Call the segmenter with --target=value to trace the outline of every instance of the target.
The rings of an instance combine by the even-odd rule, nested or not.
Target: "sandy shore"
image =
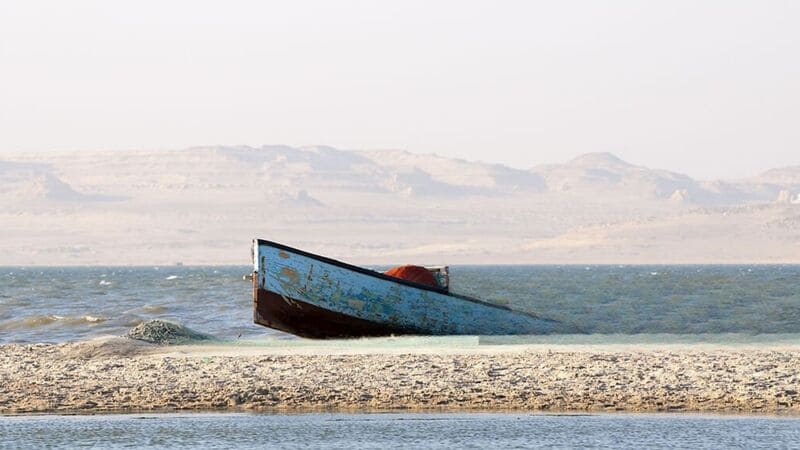
[[[160,347],[120,338],[68,344],[0,345],[0,413],[165,411],[178,410],[385,410],[407,409],[573,411],[666,411],[800,413],[800,348],[793,346],[766,349],[689,346],[659,347],[605,346],[484,346],[468,349],[398,349],[391,351],[332,349],[285,349],[229,346],[182,346]]]

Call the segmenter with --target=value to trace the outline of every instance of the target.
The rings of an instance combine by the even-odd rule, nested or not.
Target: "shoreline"
[[[473,409],[465,410],[443,409],[356,409],[349,410],[334,409],[275,409],[244,410],[194,409],[164,410],[134,410],[89,412],[77,411],[0,413],[0,420],[18,418],[87,417],[97,416],[101,417],[132,416],[157,417],[182,416],[222,416],[277,415],[401,415],[409,414],[434,415],[540,416],[545,417],[586,417],[590,416],[617,417],[691,418],[730,419],[766,418],[771,419],[800,420],[800,413],[784,412],[745,412],[665,411],[550,411],[515,409],[504,410],[498,409]]]
[[[83,342],[56,344],[0,344],[0,414],[69,414],[183,412],[400,412],[667,413],[800,415],[800,345],[736,346],[694,344],[530,345],[481,345],[476,347],[338,348],[323,345],[303,347],[266,347],[226,344],[158,346],[122,338],[106,338]]]

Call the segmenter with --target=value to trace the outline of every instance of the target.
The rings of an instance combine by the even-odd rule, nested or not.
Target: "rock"
[[[792,201],[792,195],[790,191],[786,190],[781,190],[778,195],[775,201],[776,203],[781,204],[790,204]]]
[[[673,203],[678,203],[678,204],[687,202],[689,199],[689,194],[687,189],[676,189],[672,194],[668,200]]]

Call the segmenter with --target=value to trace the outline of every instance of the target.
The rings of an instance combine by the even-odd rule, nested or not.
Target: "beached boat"
[[[465,296],[449,293],[446,269],[433,268],[438,284],[433,286],[398,278],[310,253],[273,242],[258,239],[253,242],[254,278],[254,321],[258,324],[308,338],[332,338],[399,335],[506,335],[559,333],[574,331],[562,323]]]

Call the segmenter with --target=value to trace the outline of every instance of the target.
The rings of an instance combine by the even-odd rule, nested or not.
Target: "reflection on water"
[[[451,285],[454,291],[573,324],[587,332],[588,336],[560,336],[513,338],[482,338],[481,342],[557,342],[663,342],[798,341],[795,334],[800,333],[800,265],[724,266],[640,266],[455,266],[451,268]],[[284,340],[295,338],[252,324],[252,286],[241,278],[251,269],[247,267],[181,267],[0,268],[0,342],[31,342],[77,340],[106,334],[121,335],[144,320],[157,318],[177,321],[197,330],[227,340],[268,338]]]

